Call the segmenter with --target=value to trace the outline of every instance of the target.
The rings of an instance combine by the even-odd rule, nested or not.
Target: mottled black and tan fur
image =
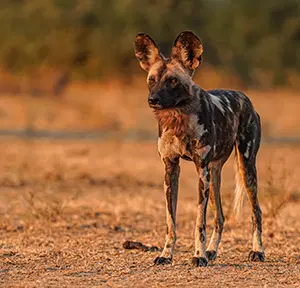
[[[218,246],[222,235],[224,220],[220,195],[221,170],[234,148],[236,153],[237,179],[237,187],[235,197],[235,209],[238,210],[241,205],[244,193],[246,192],[252,209],[253,231],[253,246],[248,258],[254,261],[264,261],[264,252],[261,238],[262,228],[262,218],[257,196],[256,156],[260,145],[261,131],[259,115],[254,109],[248,97],[243,92],[227,90],[203,90],[193,82],[192,77],[195,70],[202,62],[203,45],[197,36],[191,32],[185,31],[180,34],[175,41],[170,58],[165,58],[160,52],[154,41],[146,34],[137,34],[135,42],[135,53],[142,68],[148,72],[147,82],[149,87],[148,101],[158,121],[159,132],[158,147],[160,156],[165,166],[165,176],[164,187],[166,198],[167,233],[164,249],[160,256],[155,259],[155,264],[162,264],[171,263],[176,239],[176,213],[178,189],[178,180],[180,172],[179,159],[194,161],[199,177],[199,196],[195,234],[195,251],[192,263],[197,266],[206,266],[209,260],[213,260],[217,257]],[[214,213],[214,232],[206,250],[206,213],[209,198],[212,202]]]

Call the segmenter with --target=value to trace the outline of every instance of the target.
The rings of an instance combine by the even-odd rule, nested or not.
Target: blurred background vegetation
[[[205,64],[216,69],[221,69],[227,73],[238,77],[241,82],[250,87],[262,88],[277,85],[289,85],[294,78],[299,80],[300,68],[300,0],[274,0],[270,1],[248,0],[213,0],[209,1],[197,0],[182,1],[176,0],[143,0],[31,0],[0,0],[0,65],[2,70],[14,74],[24,75],[42,66],[69,71],[74,79],[88,80],[93,79],[103,79],[114,76],[130,78],[137,73],[142,73],[134,58],[133,43],[136,32],[146,32],[153,37],[164,53],[168,54],[174,39],[181,30],[191,29],[203,39],[205,51],[204,58]]]

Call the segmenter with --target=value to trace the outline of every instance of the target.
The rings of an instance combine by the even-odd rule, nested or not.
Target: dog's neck
[[[206,91],[202,89],[195,84],[191,87],[192,93],[192,99],[189,104],[185,105],[181,107],[171,108],[159,110],[154,110],[154,113],[158,122],[159,127],[160,131],[168,132],[168,131],[172,134],[177,137],[183,137],[188,134],[188,130],[191,116],[194,115],[199,115],[199,113],[204,113],[207,108],[207,99],[208,95]]]
[[[158,121],[159,129],[164,132],[168,131],[177,137],[180,137],[185,135],[187,131],[189,123],[189,114],[186,114],[177,109],[172,109],[154,110],[154,113]]]

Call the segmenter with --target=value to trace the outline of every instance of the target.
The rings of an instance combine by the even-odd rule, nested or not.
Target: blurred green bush
[[[84,79],[134,75],[140,70],[134,58],[133,45],[135,34],[139,32],[146,32],[156,40],[164,53],[168,53],[175,38],[181,30],[191,29],[203,39],[205,51],[204,61],[217,68],[224,67],[241,78],[246,85],[255,85],[263,74],[270,75],[272,84],[286,84],[288,73],[300,74],[300,0],[274,0],[270,1],[248,0],[214,0],[208,1],[192,0],[188,1],[170,0],[147,0],[141,1],[133,0],[0,0],[0,64],[3,69],[15,73],[25,73],[30,69],[42,66],[70,68],[74,77]]]

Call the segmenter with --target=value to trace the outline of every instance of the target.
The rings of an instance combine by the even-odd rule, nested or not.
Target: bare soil
[[[262,146],[258,158],[260,200],[263,212],[263,239],[265,247],[266,261],[262,263],[249,262],[247,258],[251,247],[251,216],[249,206],[245,203],[243,214],[238,221],[232,213],[232,203],[234,187],[233,158],[224,167],[221,191],[226,222],[218,259],[205,268],[195,268],[191,266],[197,197],[197,176],[192,163],[182,161],[178,213],[178,239],[172,266],[153,266],[153,260],[160,252],[145,252],[141,250],[125,250],[122,245],[127,240],[138,241],[146,245],[163,247],[165,231],[165,208],[163,188],[163,166],[158,156],[155,142],[109,142],[35,141],[8,140],[0,139],[0,287],[197,287],[300,287],[300,223],[299,219],[300,203],[299,177],[300,169],[300,146]],[[212,210],[208,210],[208,236],[212,230]]]

